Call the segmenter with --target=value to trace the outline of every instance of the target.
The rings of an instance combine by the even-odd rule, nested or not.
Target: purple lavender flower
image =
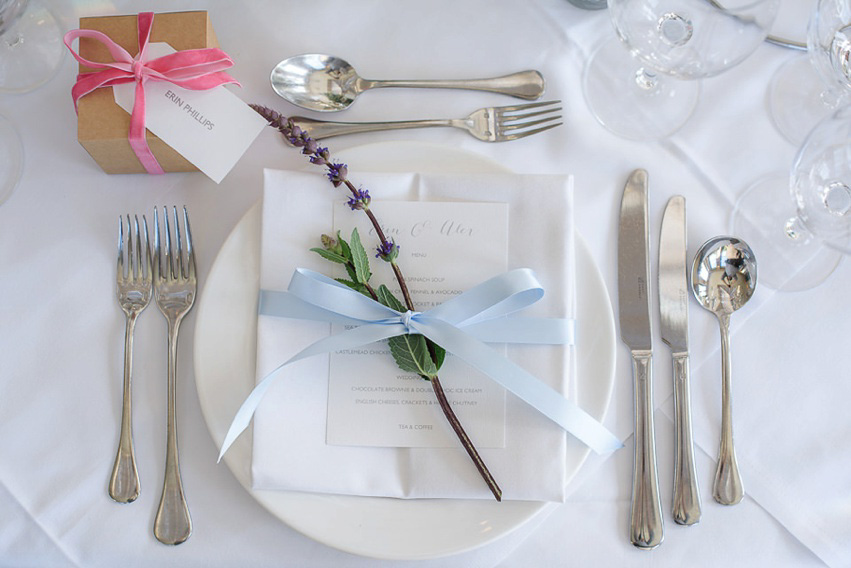
[[[383,241],[376,249],[377,251],[375,257],[383,260],[387,262],[394,262],[398,256],[400,247],[392,239]]]
[[[368,208],[368,206],[371,200],[368,190],[357,189],[353,196],[349,198],[347,203],[352,210],[360,210]]]
[[[326,165],[328,170],[327,176],[330,181],[336,188],[346,180],[347,172],[347,168],[346,164],[330,163]]]
[[[328,165],[329,153],[328,148],[318,147],[310,158],[310,163],[317,165]]]

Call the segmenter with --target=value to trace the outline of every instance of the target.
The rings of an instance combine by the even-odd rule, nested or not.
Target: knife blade
[[[663,217],[660,234],[658,285],[661,331],[662,339],[671,349],[672,357],[674,389],[675,440],[674,486],[673,493],[673,516],[676,523],[683,525],[691,525],[700,521],[701,507],[694,457],[690,407],[688,340],[688,304],[686,214],[685,197],[675,196],[668,201]]]
[[[638,169],[631,173],[624,188],[620,213],[618,241],[618,281],[619,315],[622,341],[630,348],[633,362],[635,441],[630,519],[630,540],[637,548],[652,549],[662,543],[664,532],[656,466],[655,435],[653,415],[652,362],[652,328],[650,316],[650,278],[648,212],[648,176],[646,170]]]

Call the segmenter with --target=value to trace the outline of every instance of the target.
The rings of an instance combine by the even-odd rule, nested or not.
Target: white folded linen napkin
[[[493,498],[490,492],[461,446],[445,448],[407,448],[334,446],[326,444],[326,428],[329,357],[322,354],[287,366],[255,412],[253,436],[252,477],[254,489],[301,491],[406,498]],[[573,317],[574,303],[572,187],[568,176],[493,174],[383,174],[358,172],[356,181],[371,191],[373,209],[380,212],[381,201],[430,201],[501,202],[509,204],[508,268],[532,267],[546,291],[543,299],[523,312],[523,316]],[[263,197],[260,288],[285,291],[295,267],[303,267],[326,273],[330,264],[308,250],[317,244],[319,234],[331,232],[333,202],[347,200],[348,190],[333,188],[323,174],[267,170]],[[504,500],[564,501],[566,432],[509,392],[506,398],[505,447],[477,449],[502,488]],[[262,315],[258,316],[257,381],[300,350],[329,332],[329,324]],[[566,394],[571,383],[572,346],[508,346],[508,356],[548,385]],[[442,376],[444,388],[451,386],[452,377]]]

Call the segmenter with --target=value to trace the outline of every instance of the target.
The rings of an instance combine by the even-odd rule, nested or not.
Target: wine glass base
[[[840,252],[828,247],[813,236],[804,234],[794,239],[787,230],[787,222],[797,216],[795,204],[789,192],[789,175],[776,174],[760,180],[749,187],[738,200],[732,213],[731,233],[747,242],[753,250],[759,262],[759,282],[775,290],[798,291],[814,288],[821,283],[833,272],[843,256]]]
[[[7,200],[17,185],[23,169],[23,148],[17,131],[11,123],[4,117],[0,115],[0,205]]]
[[[801,55],[790,60],[778,69],[771,81],[768,92],[769,114],[775,126],[784,138],[797,147],[801,145],[811,130],[822,120],[836,110],[836,103],[832,104],[825,97],[827,88],[810,61],[809,56]]]
[[[700,96],[700,82],[695,80],[680,80],[660,73],[647,82],[648,77],[642,73],[643,65],[638,59],[634,58],[619,40],[613,39],[596,49],[586,65],[583,77],[583,90],[587,105],[597,120],[610,131],[622,137],[641,141],[660,140],[676,132],[692,114]]]
[[[31,91],[47,82],[55,75],[63,60],[66,51],[63,41],[63,34],[57,19],[39,0],[31,0],[18,21],[14,23],[8,31],[0,37],[0,92],[13,93],[21,93]]]

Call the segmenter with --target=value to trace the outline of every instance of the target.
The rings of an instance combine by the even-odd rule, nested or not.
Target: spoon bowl
[[[695,297],[702,306],[716,315],[729,314],[741,308],[754,294],[757,276],[757,266],[754,254],[748,245],[739,239],[732,237],[715,237],[702,245],[696,254],[692,274],[692,286]]]
[[[744,492],[733,443],[731,369],[729,323],[731,314],[744,306],[754,294],[757,280],[757,264],[753,252],[745,242],[733,237],[716,237],[703,244],[695,255],[691,279],[693,293],[698,302],[718,318],[721,332],[722,382],[722,408],[721,437],[718,461],[713,489],[713,496],[717,502],[727,505],[737,504],[743,499]]]
[[[448,88],[485,91],[505,94],[527,100],[535,100],[543,94],[545,84],[542,76],[538,71],[530,70],[494,78],[466,80],[371,80],[362,78],[348,62],[338,57],[322,54],[301,54],[281,61],[272,71],[270,79],[275,92],[294,105],[310,110],[322,112],[340,111],[349,107],[361,92],[372,88],[393,87]]]

